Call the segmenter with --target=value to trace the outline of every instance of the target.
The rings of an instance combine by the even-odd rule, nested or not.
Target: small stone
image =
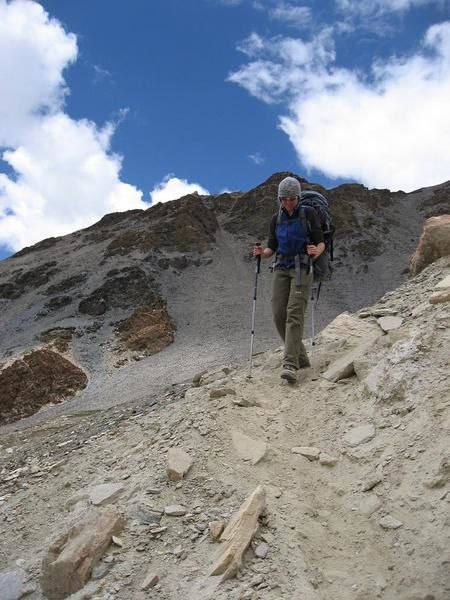
[[[254,550],[256,557],[263,559],[265,559],[266,558],[269,551],[269,546],[265,543],[260,543]]]
[[[400,317],[394,316],[384,316],[378,318],[377,321],[383,331],[387,333],[388,332],[400,328],[404,320]]]
[[[374,438],[376,434],[375,427],[371,424],[364,425],[358,426],[352,429],[344,436],[344,440],[347,445],[354,447],[367,442]]]
[[[150,525],[153,524],[159,525],[163,512],[158,510],[141,503],[130,506],[129,511],[130,515],[135,518],[142,523]]]
[[[193,464],[193,460],[191,456],[179,448],[170,448],[168,452],[168,458],[167,475],[170,480],[175,481],[183,479]]]
[[[179,545],[175,547],[172,552],[176,557],[180,557],[182,555],[183,551],[183,549],[181,545]]]
[[[109,563],[103,561],[102,562],[96,565],[93,570],[91,575],[91,579],[95,581],[101,579],[106,576],[111,569],[112,565],[111,563],[107,564]]]
[[[327,453],[321,452],[319,458],[319,463],[322,465],[331,467],[336,465],[338,461],[338,459],[328,454]]]
[[[124,491],[125,487],[122,483],[107,483],[105,484],[101,484],[88,489],[89,497],[91,503],[95,506],[103,506],[114,502],[120,495]]]
[[[371,490],[382,481],[382,476],[379,474],[376,474],[372,475],[363,483],[361,488],[363,492],[369,491]]]
[[[142,584],[141,583],[141,588],[144,592],[145,591],[152,588],[157,584],[158,584],[159,580],[160,579],[158,575],[153,573],[149,573],[145,578]]]
[[[150,486],[146,488],[145,492],[148,494],[154,495],[158,495],[162,492],[161,488],[153,486]]]
[[[370,516],[380,508],[382,504],[379,498],[374,494],[372,494],[364,498],[363,498],[360,504],[360,512],[366,516]]]
[[[216,541],[219,539],[224,529],[225,525],[223,521],[211,521],[208,525],[210,534],[212,539]]]
[[[379,524],[382,528],[387,529],[395,529],[400,528],[403,524],[402,522],[389,515],[386,515],[388,516],[382,518],[379,522]]]
[[[235,448],[240,457],[244,460],[250,460],[254,466],[263,458],[267,450],[267,444],[260,440],[253,440],[239,431],[234,430],[232,433],[232,440]]]
[[[293,447],[290,451],[294,454],[299,454],[307,458],[311,461],[316,460],[318,459],[321,451],[318,448],[314,447]]]
[[[187,513],[187,509],[181,505],[171,505],[166,507],[165,507],[164,511],[165,515],[170,516],[183,516]]]

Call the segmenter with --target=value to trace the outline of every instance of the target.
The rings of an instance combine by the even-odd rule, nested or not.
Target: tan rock
[[[160,578],[157,574],[153,573],[148,573],[150,574],[147,574],[142,584],[141,583],[141,588],[144,592],[152,588],[158,583]]]
[[[193,464],[193,460],[191,456],[179,448],[170,448],[168,452],[168,459],[167,474],[169,479],[175,481],[183,479]]]
[[[320,337],[324,342],[328,343],[339,340],[345,339],[350,347],[358,346],[361,342],[366,340],[371,337],[379,335],[379,329],[377,324],[373,321],[369,321],[363,320],[346,312],[339,314],[339,315],[320,332]]]
[[[305,457],[310,461],[318,459],[320,454],[320,449],[315,447],[293,447],[290,451],[294,454],[299,454]]]
[[[252,540],[258,529],[259,525],[258,519],[265,507],[265,491],[262,486],[258,486],[255,490],[245,501],[241,506],[239,510],[231,519],[220,538],[224,543],[220,550],[219,556],[211,571],[211,576],[221,575],[222,582],[235,576],[240,568],[242,563],[242,556]]]
[[[43,560],[42,566],[41,585],[46,597],[50,599],[61,599],[81,589],[91,576],[92,570],[110,543],[113,535],[121,530],[124,525],[124,521],[116,509],[112,507],[107,507],[93,510],[87,513],[82,520],[57,538],[50,546]]]
[[[416,251],[410,261],[410,270],[413,275],[420,273],[424,268],[441,257],[446,256],[450,254],[450,215],[440,215],[442,216],[432,217],[427,220]]]
[[[445,303],[450,301],[450,289],[446,289],[448,290],[442,290],[434,292],[430,297],[429,300],[430,303],[433,304]]]
[[[213,521],[209,523],[209,528],[210,534],[213,540],[218,540],[224,529],[225,525],[223,521]]]
[[[355,348],[350,351],[330,365],[330,367],[323,373],[322,377],[332,382],[336,382],[342,379],[353,376],[355,374],[354,365],[354,361],[364,356],[373,345],[375,341],[382,333],[377,325],[378,334],[361,343]]]
[[[233,444],[237,452],[242,459],[251,461],[253,465],[257,464],[264,456],[267,450],[267,443],[260,440],[255,440],[236,430],[232,431],[232,438]]]

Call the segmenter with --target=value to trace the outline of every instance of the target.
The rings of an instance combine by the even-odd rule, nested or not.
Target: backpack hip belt
[[[310,271],[311,261],[308,255],[302,253],[295,255],[283,255],[276,253],[276,260],[272,266],[272,270],[276,269],[280,261],[294,261],[295,265],[296,281],[296,287],[300,287],[301,283],[301,273],[302,269],[305,270]]]

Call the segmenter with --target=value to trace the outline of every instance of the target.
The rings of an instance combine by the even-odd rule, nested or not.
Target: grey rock
[[[400,528],[403,524],[402,522],[396,519],[390,515],[388,515],[384,517],[379,521],[379,525],[384,529],[395,529]]]
[[[355,427],[345,434],[344,438],[344,442],[349,446],[354,447],[369,441],[375,437],[376,431],[374,425],[370,424],[366,424]]]
[[[400,317],[392,316],[384,316],[378,318],[377,321],[380,326],[384,332],[388,332],[400,328],[404,320]]]
[[[163,512],[151,507],[150,507],[142,503],[138,503],[140,504],[135,504],[130,507],[129,512],[130,516],[131,516],[139,521],[144,524],[158,524],[159,526]]]
[[[299,454],[307,458],[311,461],[316,460],[319,458],[320,453],[320,449],[319,449],[315,447],[293,447],[290,451],[294,454]]]
[[[3,573],[0,573],[0,594],[1,600],[19,600],[23,594],[23,582],[26,574],[21,568],[16,570]]]
[[[172,505],[165,507],[164,511],[165,515],[170,516],[183,516],[187,513],[187,509],[184,506],[180,505]]]
[[[118,483],[107,483],[95,486],[89,489],[89,497],[92,503],[96,506],[103,506],[113,502],[121,495],[125,488],[124,484]]]
[[[256,556],[259,558],[264,559],[266,558],[269,551],[269,547],[266,543],[262,543],[257,546],[256,547],[254,551]]]

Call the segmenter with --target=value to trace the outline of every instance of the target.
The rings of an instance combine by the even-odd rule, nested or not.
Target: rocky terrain
[[[277,183],[288,173],[277,173],[253,190],[213,196],[190,195],[173,202],[154,206],[145,211],[136,210],[107,215],[93,226],[64,237],[45,240],[0,263],[0,312],[1,316],[0,369],[0,424],[7,424],[47,406],[46,417],[76,410],[95,410],[160,393],[170,384],[182,384],[200,371],[247,357],[254,281],[254,266],[248,255],[254,240],[267,238],[268,221],[276,208]],[[323,288],[315,316],[317,332],[344,310],[353,311],[372,302],[407,278],[410,256],[416,246],[426,217],[450,212],[450,183],[409,193],[372,190],[350,183],[327,191],[302,179],[303,189],[314,188],[328,195],[336,226],[334,276]],[[266,262],[260,275],[256,331],[256,351],[278,344],[270,313],[271,275]],[[74,382],[61,383],[56,376],[58,369],[48,367],[49,355],[71,372]],[[43,412],[31,418],[41,419]]]
[[[160,395],[147,394],[142,400],[103,411],[74,411],[16,431],[4,430],[0,437],[0,598],[63,598],[72,590],[72,600],[185,599],[252,600],[392,600],[443,600],[450,596],[449,549],[450,458],[449,453],[450,258],[440,258],[395,290],[356,313],[341,313],[321,331],[312,350],[313,367],[304,370],[297,386],[280,381],[281,350],[275,347],[254,356],[253,377],[248,379],[248,365],[229,364],[198,374],[192,382],[173,386]],[[227,531],[228,539],[250,541],[235,578],[223,580],[219,566],[230,551],[239,558],[239,545],[222,540]],[[246,510],[245,499],[254,500]]]
[[[316,309],[318,336],[306,340],[313,367],[302,370],[296,386],[279,380],[282,352],[273,330],[269,309],[270,274],[265,266],[258,284],[257,338],[251,379],[247,359],[254,266],[248,254],[253,240],[263,237],[281,173],[249,192],[212,197],[191,196],[143,211],[109,215],[90,228],[59,239],[46,240],[0,263],[0,289],[2,317],[0,388],[0,600],[70,598],[74,600],[138,600],[146,598],[202,600],[444,600],[450,596],[449,512],[450,494],[449,416],[450,296],[450,183],[405,194],[348,185],[327,191],[339,231],[334,276],[326,285]]]

